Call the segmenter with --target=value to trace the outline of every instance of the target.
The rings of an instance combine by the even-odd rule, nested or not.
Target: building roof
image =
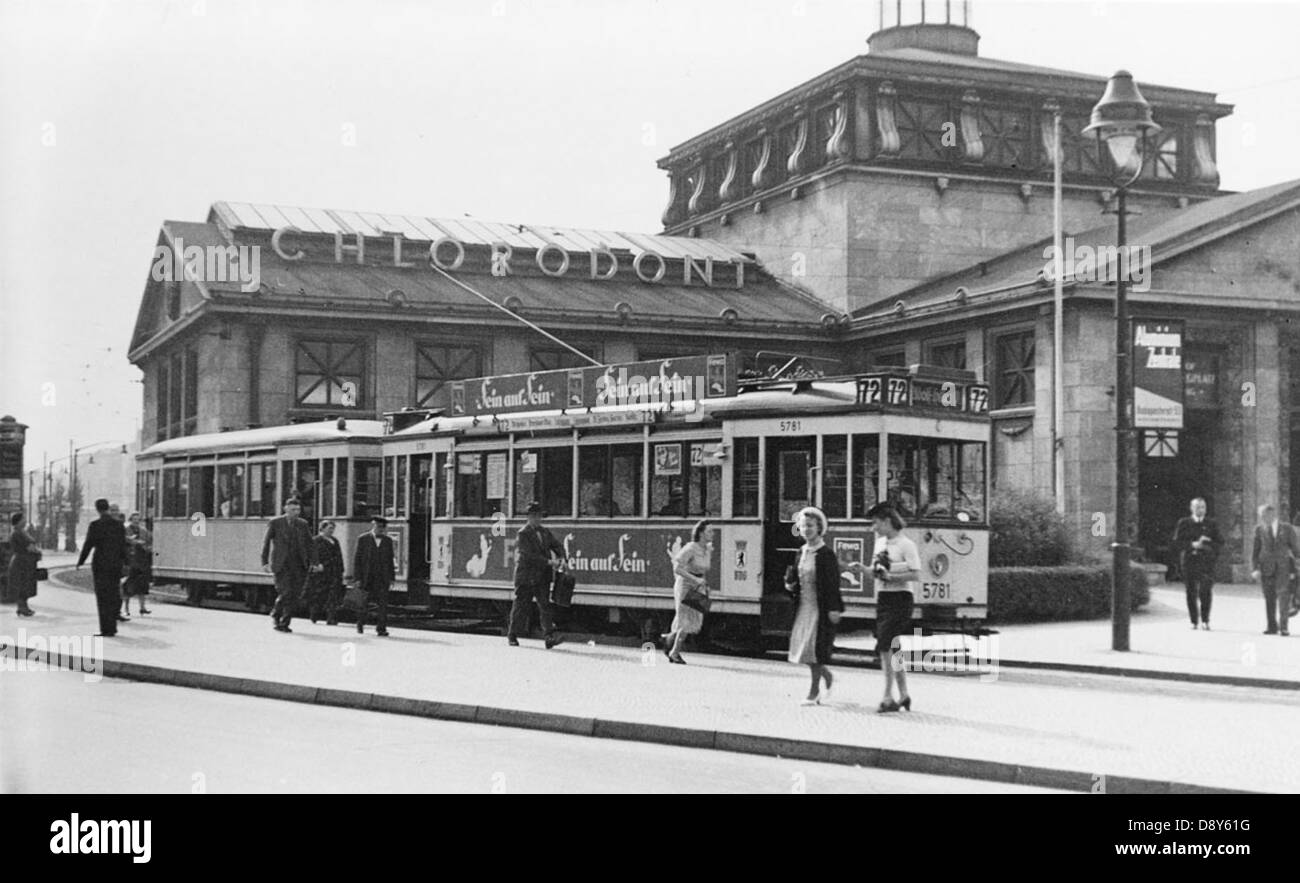
[[[830,323],[827,306],[810,294],[771,276],[753,255],[715,241],[698,238],[403,215],[221,202],[213,203],[206,222],[164,221],[159,246],[214,248],[259,244],[260,286],[246,292],[238,281],[191,281],[204,304],[247,313],[278,313],[328,310],[331,314],[425,321],[511,321],[464,286],[543,325],[586,324],[604,328],[621,321],[636,330],[727,329],[728,333],[819,335]],[[327,260],[285,260],[269,246],[272,232],[292,226],[306,239],[315,237],[332,256],[334,235],[371,237],[365,264]],[[499,241],[522,253],[553,245],[574,258],[572,269],[561,277],[543,275],[528,258],[519,258],[519,271],[503,277],[487,272],[483,257]],[[163,286],[150,282],[146,287],[130,348],[133,361],[146,354],[167,329],[155,326]],[[478,256],[479,270],[451,272],[463,285],[427,265],[428,244],[447,236]],[[708,262],[743,270],[743,285],[686,283],[680,278],[685,261]],[[676,263],[659,283],[645,283],[631,273],[632,261],[649,252]],[[610,280],[590,279],[586,256],[596,247],[612,252],[620,261],[620,275]],[[389,239],[395,231],[406,236],[413,268],[393,267],[388,251],[374,254],[375,238]]]
[[[1286,211],[1300,207],[1300,178],[1259,189],[1218,197],[1181,208],[1159,209],[1143,208],[1142,214],[1129,217],[1127,237],[1130,246],[1150,246],[1153,266]],[[903,314],[910,316],[957,306],[956,292],[961,288],[967,292],[966,304],[977,305],[983,297],[1022,294],[1051,289],[1050,282],[1038,276],[1050,264],[1051,235],[1035,243],[994,257],[930,281],[857,310],[854,314],[855,323],[869,323],[899,315],[898,303],[903,304]],[[1087,247],[1103,255],[1115,245],[1115,221],[1111,221],[1082,231],[1063,230],[1063,239],[1072,239],[1075,247]],[[1067,287],[1076,281],[1066,278]]]

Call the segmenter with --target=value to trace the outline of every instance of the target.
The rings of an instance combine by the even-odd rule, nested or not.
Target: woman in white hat
[[[809,694],[800,704],[815,705],[828,700],[833,678],[829,668],[836,626],[840,620],[844,606],[840,592],[841,573],[837,556],[823,541],[829,525],[825,514],[814,506],[801,509],[796,518],[795,529],[805,542],[793,573],[787,573],[786,590],[798,596],[797,610],[792,628],[788,658],[791,663],[809,665],[811,681]],[[825,691],[820,690],[824,679]]]

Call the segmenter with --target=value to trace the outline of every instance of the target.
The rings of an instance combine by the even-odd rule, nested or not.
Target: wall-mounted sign
[[[452,416],[472,416],[610,406],[665,406],[671,403],[734,395],[736,391],[736,373],[733,359],[726,355],[684,357],[654,361],[481,378],[451,383]]]
[[[1184,348],[1183,357],[1185,405],[1190,408],[1216,408],[1220,406],[1219,391],[1220,354],[1216,352],[1199,351],[1189,348]]]
[[[1133,323],[1132,371],[1133,377],[1133,427],[1140,429],[1182,429],[1184,415],[1184,370],[1182,354],[1183,349],[1184,327],[1182,321],[1152,321],[1140,320]]]

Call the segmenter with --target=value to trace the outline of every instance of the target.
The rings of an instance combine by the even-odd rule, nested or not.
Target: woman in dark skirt
[[[807,507],[797,514],[795,528],[806,541],[794,570],[798,583],[787,581],[786,590],[797,597],[797,610],[792,628],[788,658],[790,662],[810,666],[810,692],[801,705],[816,705],[828,700],[833,681],[829,667],[834,640],[836,625],[840,620],[844,606],[840,592],[841,573],[837,555],[823,542],[829,524],[823,512],[815,507]],[[825,691],[819,689],[824,679]]]
[[[11,549],[11,557],[7,570],[7,587],[4,600],[8,602],[16,602],[18,616],[31,616],[35,614],[26,600],[36,594],[37,564],[42,554],[26,530],[26,519],[22,512],[15,512],[10,517],[12,532],[10,539]]]
[[[896,656],[896,640],[910,631],[914,582],[920,573],[919,553],[914,542],[901,533],[906,523],[889,503],[880,503],[867,512],[867,517],[872,519],[875,539],[872,562],[877,605],[876,648],[885,679],[884,697],[877,710],[882,714],[911,708],[911,698],[908,691],[902,657]],[[898,687],[898,701],[893,698],[893,686],[896,680]]]
[[[127,559],[127,576],[122,588],[123,602],[123,615],[129,615],[130,599],[136,596],[139,600],[139,611],[142,616],[151,613],[146,604],[152,572],[152,538],[150,532],[142,525],[139,513],[132,513],[125,530],[128,550]]]

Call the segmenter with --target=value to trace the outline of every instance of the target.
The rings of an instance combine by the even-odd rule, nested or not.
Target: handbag
[[[681,604],[704,614],[708,613],[711,606],[711,599],[705,590],[701,588],[689,588],[683,595]]]
[[[575,578],[567,572],[560,571],[555,573],[550,596],[550,603],[558,607],[571,607],[576,584]]]
[[[367,599],[367,595],[358,584],[347,589],[341,601],[341,606],[347,609],[357,611],[364,609]]]

